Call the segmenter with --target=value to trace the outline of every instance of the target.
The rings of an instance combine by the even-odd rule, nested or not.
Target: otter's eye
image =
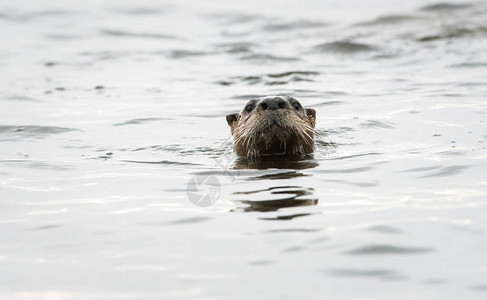
[[[295,102],[294,101],[293,106],[296,110],[298,110],[302,107],[301,106],[299,102]]]
[[[249,113],[253,110],[255,106],[253,104],[249,104],[245,107],[245,111],[248,113]]]

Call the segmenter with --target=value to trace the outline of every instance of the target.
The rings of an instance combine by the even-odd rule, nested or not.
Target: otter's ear
[[[311,124],[312,124],[313,128],[315,127],[316,117],[316,111],[314,109],[308,108],[306,109],[305,110],[306,114],[308,118],[309,119]]]
[[[226,119],[229,126],[232,126],[234,122],[235,122],[239,119],[240,115],[239,113],[232,113],[234,114],[230,114],[226,116]]]

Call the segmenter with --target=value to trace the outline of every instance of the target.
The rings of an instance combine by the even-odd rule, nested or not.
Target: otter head
[[[264,97],[250,100],[240,113],[228,114],[226,118],[231,130],[234,141],[234,150],[237,155],[252,158],[274,155],[304,155],[312,153],[314,149],[314,130],[316,117],[316,113],[314,109],[304,109],[298,101],[291,97],[274,96],[272,97]]]

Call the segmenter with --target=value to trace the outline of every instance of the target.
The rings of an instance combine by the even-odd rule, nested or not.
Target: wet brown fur
[[[244,156],[250,158],[256,158],[264,156],[291,155],[305,155],[314,152],[314,130],[316,119],[315,110],[311,109],[303,109],[296,99],[289,97],[284,97],[267,97],[250,100],[240,113],[227,115],[227,120],[234,140],[233,145],[235,153],[240,156]],[[281,102],[282,108],[262,109],[262,103],[275,103],[265,101],[278,101],[284,99],[285,105]],[[254,105],[254,109],[249,112],[245,110],[250,105]],[[299,109],[292,106],[299,104]]]

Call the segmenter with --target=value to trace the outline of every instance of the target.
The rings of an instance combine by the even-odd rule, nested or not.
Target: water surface
[[[380,0],[368,1],[304,1],[213,2],[185,1],[102,1],[45,3],[8,1],[0,4],[0,204],[0,299],[149,299],[183,298],[225,299],[274,298],[381,299],[485,299],[487,290],[487,101],[487,6],[480,1],[442,3],[416,0],[402,3]],[[265,95],[291,95],[318,112],[315,156],[306,159],[251,162],[232,156],[230,134],[224,115],[239,111],[250,98]],[[192,205],[186,194],[188,183],[194,176],[216,176],[221,186],[218,203],[205,208]]]

